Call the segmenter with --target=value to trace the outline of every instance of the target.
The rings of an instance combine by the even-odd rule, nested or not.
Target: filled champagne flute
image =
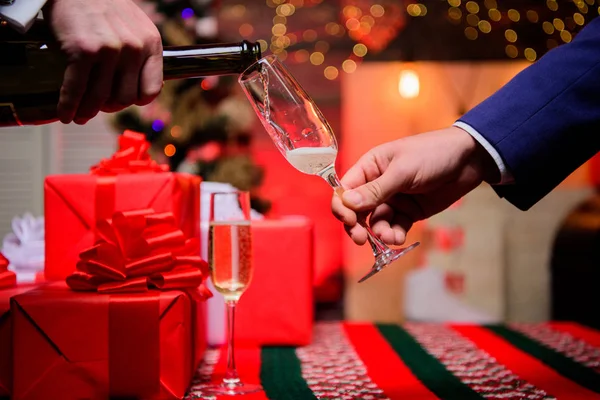
[[[222,395],[234,395],[251,393],[261,390],[260,385],[246,384],[241,381],[236,370],[234,350],[234,336],[235,308],[238,301],[252,280],[252,247],[250,205],[250,193],[245,191],[226,192],[212,193],[210,197],[209,235],[209,265],[212,283],[217,291],[223,295],[227,306],[228,335],[227,360],[227,369],[223,381],[218,385],[208,387],[203,390],[209,394]]]
[[[338,150],[337,142],[331,127],[316,105],[280,60],[274,54],[259,60],[240,75],[238,80],[261,122],[277,147],[290,164],[303,173],[319,176],[325,180],[340,197],[344,190],[335,171],[335,162]],[[372,249],[375,260],[371,270],[358,282],[362,282],[419,245],[418,241],[405,248],[391,249],[374,234],[361,215],[359,223],[366,228],[370,245]]]

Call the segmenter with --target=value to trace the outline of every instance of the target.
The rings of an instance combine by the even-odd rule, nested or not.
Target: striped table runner
[[[238,369],[243,380],[250,383],[260,383],[265,390],[242,398],[283,400],[300,399],[461,399],[600,399],[600,332],[572,323],[522,324],[485,326],[424,324],[410,323],[399,326],[331,322],[316,324],[313,344],[300,348],[286,347],[240,348],[236,353]],[[202,388],[212,382],[219,382],[225,372],[226,352],[212,348],[207,353],[186,399],[216,399],[202,394]]]

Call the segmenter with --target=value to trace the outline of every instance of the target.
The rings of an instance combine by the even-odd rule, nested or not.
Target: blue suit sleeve
[[[474,128],[497,150],[514,178],[514,184],[494,187],[499,196],[503,197],[521,210],[527,210],[552,190],[570,174],[600,150],[600,18],[595,18],[569,43],[552,50],[516,76],[506,85],[459,119]]]

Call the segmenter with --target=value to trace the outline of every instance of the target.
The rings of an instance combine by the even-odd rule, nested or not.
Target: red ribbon
[[[177,289],[198,288],[208,274],[208,265],[199,255],[199,243],[197,239],[187,239],[181,230],[176,226],[172,212],[157,213],[150,209],[114,213],[112,219],[99,221],[97,227],[100,238],[94,246],[81,252],[76,271],[66,279],[69,288],[78,291],[96,291],[103,293],[147,292],[151,287],[162,290]],[[202,294],[208,298],[210,293],[206,288],[202,288]]]
[[[0,252],[0,289],[3,289],[16,286],[16,274],[13,272],[8,270],[9,260]]]
[[[165,164],[159,164],[152,160],[148,152],[150,145],[146,139],[144,134],[127,130],[119,137],[119,150],[112,155],[111,158],[101,160],[98,164],[92,166],[90,171],[93,175],[110,176],[126,173],[144,173],[169,172],[169,166]]]

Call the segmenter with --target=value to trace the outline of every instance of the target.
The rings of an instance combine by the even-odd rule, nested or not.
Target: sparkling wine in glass
[[[274,54],[261,59],[241,74],[238,80],[260,120],[278,149],[295,168],[304,173],[319,176],[325,180],[340,197],[344,190],[335,171],[335,164],[338,148],[336,139],[331,127],[316,105],[284,65]],[[360,222],[366,229],[375,260],[371,269],[359,282],[364,281],[417,246],[419,241],[405,248],[391,249],[373,234],[364,217],[360,215]]]
[[[234,192],[212,193],[210,199],[209,234],[209,265],[212,282],[217,291],[223,295],[227,305],[228,335],[228,343],[227,368],[225,376],[221,384],[205,388],[206,393],[218,395],[235,395],[251,393],[261,390],[260,385],[246,384],[241,381],[236,370],[234,351],[234,336],[235,308],[238,301],[252,280],[252,246],[250,208],[250,197],[249,192],[241,191]]]

